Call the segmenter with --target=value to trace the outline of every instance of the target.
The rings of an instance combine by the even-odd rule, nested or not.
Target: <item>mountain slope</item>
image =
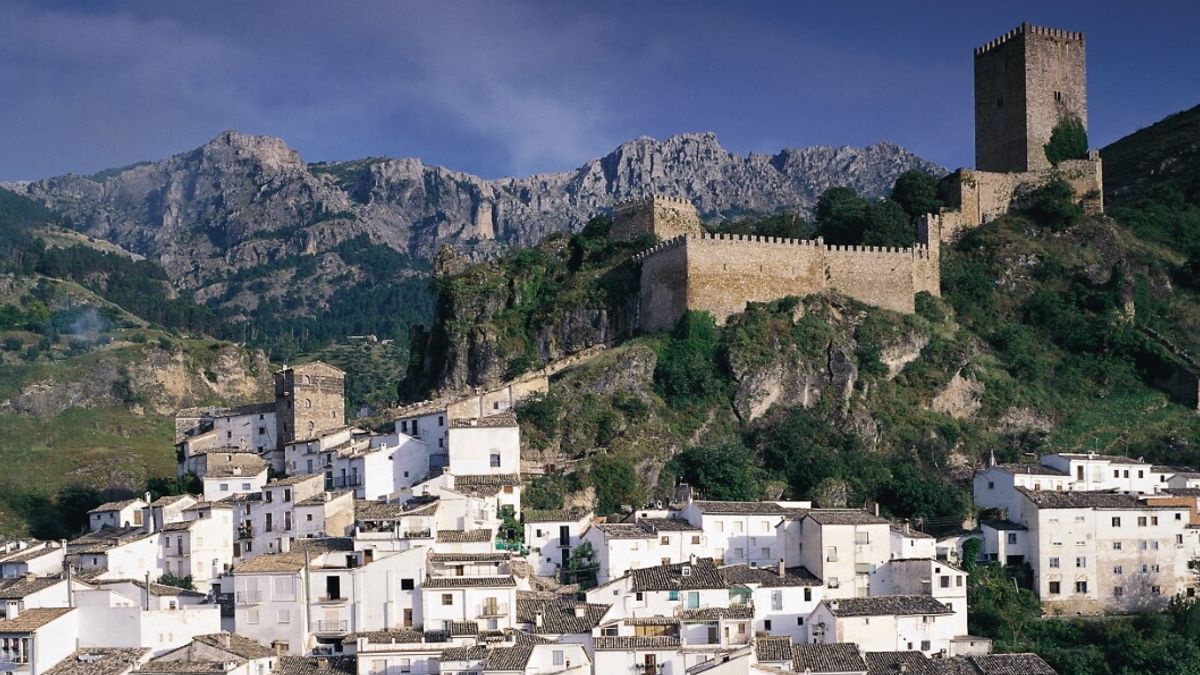
[[[1101,150],[1103,160],[1106,197],[1117,202],[1126,202],[1137,196],[1144,196],[1152,188],[1166,188],[1174,190],[1200,204],[1200,105],[1192,108],[1169,116],[1152,125],[1122,138]]]

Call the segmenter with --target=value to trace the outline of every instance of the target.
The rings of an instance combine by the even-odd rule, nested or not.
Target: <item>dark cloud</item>
[[[187,150],[228,128],[283,137],[309,160],[404,154],[487,176],[558,170],[576,165],[633,136],[712,130],[734,151],[773,151],[786,145],[860,144],[889,139],[946,165],[971,163],[970,48],[1026,19],[1089,32],[1092,139],[1102,143],[1195,102],[1194,69],[1170,67],[1199,62],[1196,43],[1185,36],[1200,18],[1190,2],[1152,16],[1138,5],[1098,14],[1091,3],[977,5],[869,3],[844,8],[814,3],[638,2],[583,3],[501,2],[121,2],[110,4],[0,0],[0,125],[6,137],[0,156],[0,179],[33,178],[70,171],[85,172]]]

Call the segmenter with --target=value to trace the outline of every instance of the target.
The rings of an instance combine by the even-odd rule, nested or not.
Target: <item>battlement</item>
[[[1005,44],[1018,36],[1027,34],[1038,35],[1065,40],[1077,41],[1083,43],[1085,39],[1085,33],[1021,23],[1021,25],[975,49],[973,54],[977,57],[993,50]]]
[[[642,196],[626,198],[615,202],[613,207],[614,211],[618,209],[626,209],[646,206],[655,204],[670,205],[688,208],[694,208],[694,206],[688,199],[662,195],[651,194]]]

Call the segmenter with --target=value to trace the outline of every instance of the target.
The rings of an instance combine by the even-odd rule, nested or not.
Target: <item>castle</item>
[[[1024,24],[974,50],[976,169],[960,169],[944,178],[941,187],[949,206],[919,219],[916,246],[904,248],[826,245],[823,241],[705,233],[696,207],[684,200],[653,195],[615,204],[611,237],[622,241],[653,234],[662,242],[634,257],[641,266],[638,326],[647,331],[670,329],[687,310],[709,311],[721,324],[748,304],[832,290],[875,306],[906,313],[914,312],[916,293],[940,294],[940,245],[961,233],[1028,204],[1033,190],[1055,174],[1065,178],[1089,214],[1103,212],[1101,161],[1093,150],[1086,159],[1065,160],[1051,167],[1044,150],[1057,123],[1072,116],[1087,124],[1084,34]]]

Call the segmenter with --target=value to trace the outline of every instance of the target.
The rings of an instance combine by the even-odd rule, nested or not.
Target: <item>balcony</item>
[[[495,618],[507,616],[509,612],[509,607],[507,603],[492,603],[483,605],[477,618]]]
[[[344,635],[349,634],[348,621],[344,620],[318,620],[313,623],[313,632],[318,635],[332,636],[335,635]]]
[[[336,476],[338,477],[326,478],[326,490],[332,489],[349,488],[357,487],[362,485],[362,478],[358,476]]]
[[[262,600],[262,592],[255,590],[253,591],[240,591],[235,593],[235,605],[244,606],[261,604]]]
[[[247,524],[238,527],[237,536],[240,539],[250,539],[254,537],[254,526]]]
[[[349,601],[347,597],[323,595],[318,598],[318,602],[321,604],[343,604]]]

